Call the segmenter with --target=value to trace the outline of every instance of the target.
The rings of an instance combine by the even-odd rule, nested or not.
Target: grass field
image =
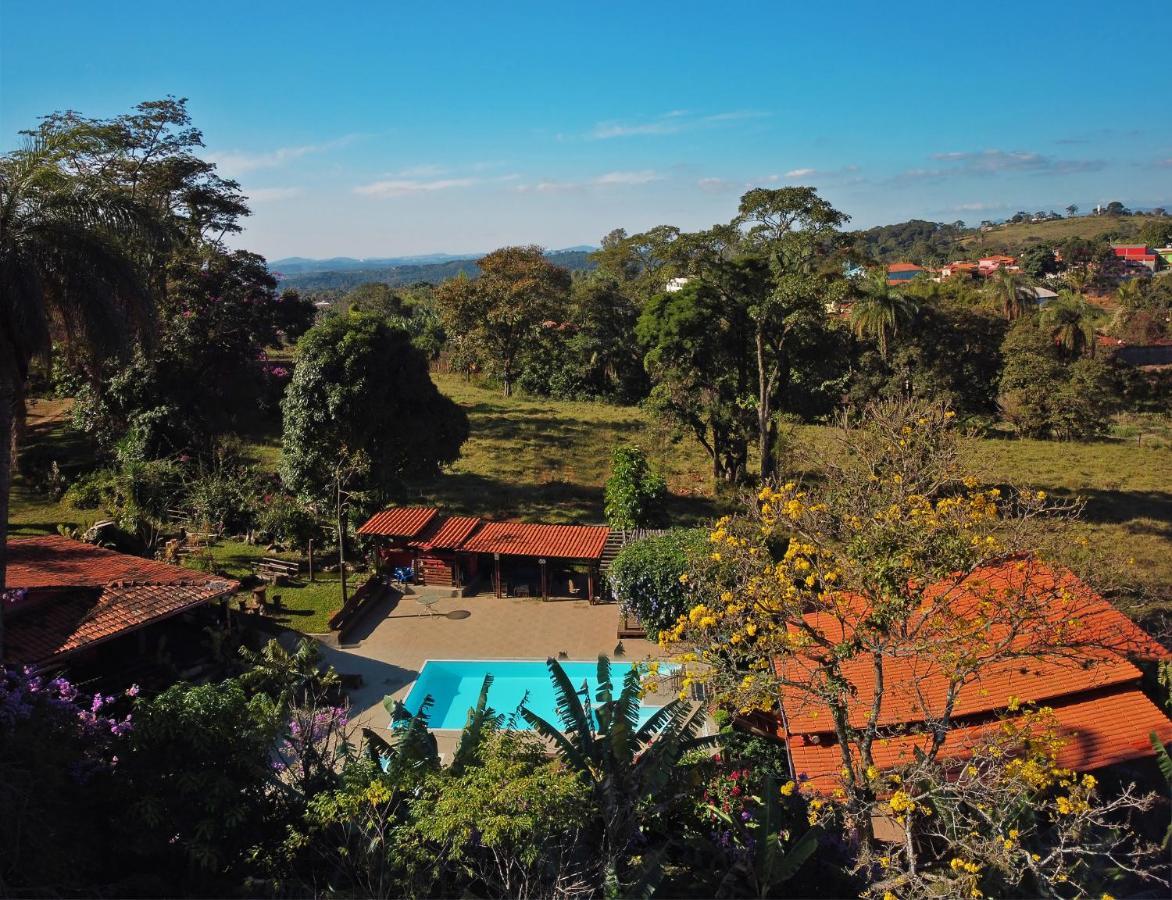
[[[1126,237],[1136,235],[1151,218],[1147,216],[1126,216],[1118,217],[1096,216],[1081,216],[1037,223],[1019,223],[999,225],[990,231],[977,234],[960,242],[962,247],[970,256],[988,249],[1003,248],[1019,250],[1037,243],[1057,243],[1076,236],[1091,240],[1108,233],[1117,233]]]
[[[727,502],[714,497],[707,456],[690,437],[675,443],[641,410],[598,403],[565,402],[519,397],[510,398],[452,375],[435,375],[438,386],[467,410],[472,432],[460,461],[433,483],[419,486],[409,502],[436,504],[452,512],[535,521],[597,523],[603,520],[603,489],[612,448],[623,443],[639,444],[665,473],[671,493],[669,512],[674,523],[699,523],[718,514]],[[1172,601],[1172,450],[1165,439],[1138,446],[1134,438],[1081,444],[997,438],[972,439],[965,445],[966,461],[975,475],[988,484],[1015,484],[1086,499],[1085,534],[1125,558],[1133,558],[1141,579],[1158,594]],[[98,517],[93,511],[77,511],[37,494],[17,479],[11,519],[15,534],[51,533],[59,523],[83,527]],[[326,619],[340,604],[336,575],[315,586],[282,589],[291,624],[306,631],[324,629]],[[81,462],[75,456],[84,445],[56,415],[46,415],[31,423],[30,444],[61,448],[63,469],[67,474]],[[229,574],[244,575],[263,549],[226,541],[215,550],[217,565]],[[280,455],[276,437],[262,436],[249,439],[259,465],[274,467]],[[825,439],[825,429],[807,425],[794,431],[799,442],[818,443]]]

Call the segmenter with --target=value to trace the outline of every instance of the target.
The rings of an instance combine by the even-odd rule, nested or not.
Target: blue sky
[[[0,135],[5,150],[42,114],[65,107],[104,117],[167,94],[185,96],[212,158],[251,195],[253,214],[239,243],[268,256],[378,256],[486,250],[507,243],[530,242],[556,247],[595,242],[614,226],[636,231],[664,222],[695,229],[730,219],[745,187],[812,183],[862,227],[917,218],[976,221],[1028,210],[1120,200],[1130,205],[1172,205],[1172,117],[1167,106],[1168,32],[1155,16],[1117,14],[1109,4],[1083,2],[1002,4],[752,3],[332,3],[109,3],[0,0]]]

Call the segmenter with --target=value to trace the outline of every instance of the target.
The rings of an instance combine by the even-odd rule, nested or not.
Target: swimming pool
[[[468,711],[475,706],[486,674],[493,674],[493,682],[489,690],[488,703],[496,712],[507,716],[513,713],[528,694],[525,704],[528,709],[559,727],[554,689],[546,662],[537,660],[427,660],[403,705],[411,712],[416,713],[425,696],[430,695],[434,702],[429,715],[429,726],[436,729],[462,729],[466,723]],[[597,662],[560,661],[563,669],[576,689],[587,681],[590,699],[593,704],[597,688]],[[611,662],[611,675],[614,694],[619,694],[624,676],[635,664],[627,662]],[[639,723],[643,723],[660,708],[653,706],[640,706]],[[529,724],[518,716],[516,728],[528,730]]]

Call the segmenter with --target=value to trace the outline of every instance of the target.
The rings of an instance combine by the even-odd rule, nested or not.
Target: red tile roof
[[[999,566],[987,567],[954,584],[941,583],[926,593],[928,604],[946,603],[952,613],[964,615],[984,598],[1009,609],[1022,592],[1053,599],[1056,618],[1079,623],[1062,634],[1060,651],[1030,654],[1031,644],[1037,647],[1040,636],[1033,630],[1010,639],[1002,622],[995,620],[989,626],[993,640],[998,640],[997,631],[1022,658],[991,662],[959,690],[953,715],[962,716],[1002,709],[1010,696],[1039,702],[1093,689],[1134,682],[1141,674],[1125,657],[1163,658],[1163,648],[1131,621],[1069,573],[1059,576],[1050,568],[1034,560],[1019,560]],[[884,689],[880,725],[919,722],[942,714],[950,678],[937,665],[910,646],[905,656],[889,655],[883,658]],[[861,655],[842,663],[843,673],[854,690],[848,709],[852,725],[860,727],[867,723],[875,692],[875,675],[871,658]],[[793,732],[830,730],[828,711],[808,693],[795,691],[781,698]],[[838,643],[868,607],[861,598],[853,598],[842,614],[814,613],[803,617],[814,629]],[[778,675],[801,681],[817,667],[812,657],[799,657],[777,662]],[[921,633],[919,641],[930,640],[930,621],[917,622],[913,615],[910,628]]]
[[[912,263],[894,263],[887,266],[887,271],[890,272],[915,271],[924,271],[923,267]]]
[[[5,631],[4,659],[17,663],[43,667],[75,651],[92,646],[236,591],[238,582],[116,552],[58,536],[18,539],[9,542],[8,588],[27,589],[29,595],[9,605]]]
[[[358,533],[364,535],[374,535],[390,537],[413,538],[418,536],[437,514],[437,508],[415,507],[395,507],[378,512],[359,528]]]
[[[477,517],[445,516],[437,516],[420,536],[408,543],[409,547],[425,550],[436,549],[458,549],[465,541],[480,525],[482,520]]]
[[[1152,755],[1148,735],[1153,731],[1165,742],[1172,740],[1172,721],[1139,690],[1129,690],[1052,706],[1059,734],[1067,740],[1056,760],[1061,767],[1089,771]],[[828,793],[838,786],[843,763],[839,746],[830,735],[794,735],[787,743],[797,780],[819,793]],[[915,748],[927,748],[927,735],[919,734],[880,739],[872,746],[875,763],[880,769],[890,769],[913,762]],[[960,724],[949,731],[940,752],[943,759],[963,759],[998,726],[997,720],[972,724]]]
[[[590,560],[600,559],[609,533],[607,526],[579,526],[488,522],[460,548],[469,552]]]
[[[6,583],[11,588],[100,587],[115,581],[147,581],[159,583],[184,582],[201,576],[191,570],[106,549],[58,535],[10,539],[8,543],[8,565]]]
[[[1075,734],[1066,753],[1086,756],[1078,765],[1091,768],[1133,758],[1123,752],[1123,740],[1138,756],[1147,754],[1147,732],[1172,727],[1172,721],[1143,698],[1146,707],[1133,697],[1142,673],[1124,657],[1163,658],[1167,652],[1141,629],[1068,572],[1058,573],[1037,561],[1025,558],[986,568],[959,580],[942,582],[926,592],[925,609],[947,605],[950,614],[966,615],[984,600],[1008,611],[1025,596],[1047,600],[1055,623],[1064,623],[1060,651],[1033,632],[1019,636],[1009,633],[996,616],[987,627],[994,641],[999,630],[1008,649],[1021,655],[1016,659],[991,661],[959,690],[951,717],[959,736],[952,746],[964,747],[961,736],[1006,707],[1010,697],[1069,709],[1063,725],[1074,723],[1093,699],[1098,729],[1107,736],[1095,737],[1093,746]],[[914,728],[928,720],[943,717],[949,677],[910,645],[906,655],[894,653],[883,658],[884,689],[878,724]],[[795,766],[801,761],[810,779],[837,776],[841,763],[829,710],[804,690],[783,690],[781,705]],[[851,690],[847,712],[853,727],[866,726],[877,687],[872,660],[862,654],[841,664]],[[803,617],[809,626],[836,643],[852,631],[869,609],[865,597],[845,596],[838,612],[817,612]],[[778,675],[799,682],[813,675],[816,666],[813,651],[807,656],[774,661]],[[930,640],[931,613],[909,619],[909,632],[920,631],[920,641]],[[897,751],[909,753],[919,738],[903,737],[888,741]],[[897,757],[876,757],[877,765],[897,765]]]

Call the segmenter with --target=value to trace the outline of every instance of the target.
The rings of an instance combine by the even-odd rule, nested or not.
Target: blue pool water
[[[514,712],[528,693],[526,708],[561,728],[556,711],[556,698],[548,667],[544,661],[476,660],[428,660],[404,703],[409,712],[416,713],[425,696],[430,695],[434,702],[429,715],[429,727],[440,729],[462,729],[466,723],[468,711],[476,705],[485,675],[490,672],[494,677],[488,696],[488,703],[496,712],[508,716]],[[592,704],[597,690],[597,662],[561,661],[561,665],[576,690],[586,680]],[[611,677],[615,695],[621,688],[622,681],[634,663],[611,662]],[[640,706],[640,725],[660,707]],[[516,728],[529,729],[528,724],[518,716]]]

